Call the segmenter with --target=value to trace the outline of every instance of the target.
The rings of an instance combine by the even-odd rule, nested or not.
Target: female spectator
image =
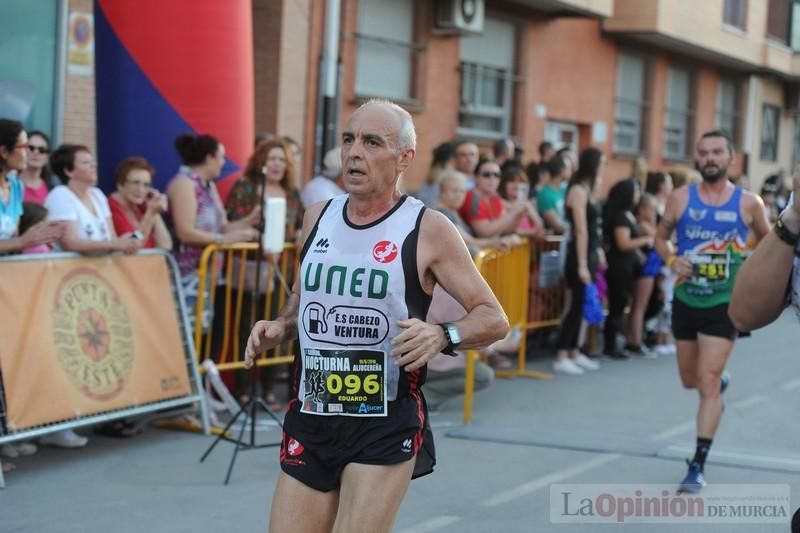
[[[303,213],[303,206],[295,186],[293,157],[289,146],[280,137],[264,142],[257,148],[248,161],[242,178],[231,189],[226,204],[228,220],[236,221],[252,215],[261,198],[261,187],[265,187],[264,198],[285,198],[287,203],[286,242],[296,242],[302,227]]]
[[[18,174],[25,187],[24,201],[32,202],[43,205],[50,190],[57,184],[57,180],[53,180],[52,174],[48,166],[48,155],[50,151],[50,144],[49,137],[41,131],[35,130],[28,133],[28,159],[26,167]]]
[[[175,144],[183,165],[180,173],[171,180],[167,188],[167,193],[176,235],[179,241],[176,257],[183,277],[195,277],[203,249],[207,244],[223,244],[252,241],[257,238],[257,231],[252,227],[259,221],[260,209],[256,209],[248,216],[236,222],[229,222],[214,182],[219,177],[225,161],[225,148],[217,139],[209,135],[201,135],[183,134],[176,139]]]
[[[570,177],[572,170],[571,160],[565,155],[555,155],[547,165],[549,173],[549,180],[542,185],[537,196],[537,209],[547,228],[554,233],[560,235],[567,231],[564,206],[565,192],[563,185]]]
[[[413,195],[429,207],[436,207],[439,202],[440,184],[440,176],[443,171],[454,169],[455,153],[454,143],[446,142],[437,146],[433,151],[433,158],[424,183],[419,190]]]
[[[566,218],[570,228],[570,236],[565,264],[565,275],[570,292],[570,300],[560,326],[557,344],[557,358],[554,364],[554,371],[570,374],[583,374],[583,369],[596,369],[600,366],[594,361],[579,352],[578,348],[586,286],[594,282],[598,268],[602,262],[603,256],[600,246],[599,211],[592,201],[593,194],[600,181],[604,158],[602,152],[595,148],[587,148],[580,155],[578,169],[570,181],[567,193],[566,206]]]
[[[167,191],[175,233],[179,241],[176,255],[187,308],[194,309],[198,296],[199,280],[197,272],[204,247],[209,244],[224,244],[251,241],[257,238],[258,233],[253,227],[259,220],[260,208],[254,209],[250,215],[236,222],[229,222],[214,182],[220,175],[225,162],[225,148],[217,139],[209,135],[182,134],[176,139],[175,146],[183,165],[178,174],[168,184]],[[212,336],[212,353],[220,345],[224,322],[223,312],[212,313],[210,306],[202,311],[201,326],[204,331],[210,327],[214,316],[214,330]],[[221,287],[217,287],[217,312],[222,309]],[[193,329],[195,313],[190,313]],[[206,302],[210,301],[210,295],[206,295]],[[219,280],[213,280],[219,286]]]
[[[265,198],[285,198],[287,203],[287,214],[285,230],[285,240],[290,243],[299,241],[302,225],[303,207],[295,186],[293,153],[290,146],[281,137],[262,142],[248,160],[243,178],[236,183],[229,194],[226,205],[229,219],[236,220],[249,215],[260,203],[262,186]],[[262,382],[265,393],[264,399],[273,411],[281,410],[283,406],[274,393],[274,383],[276,376],[274,369],[266,368],[262,373]],[[250,327],[258,318],[249,315],[242,317],[239,335],[242,342],[246,343]],[[262,292],[271,290],[272,278],[272,265],[276,262],[274,258],[270,258],[270,267],[262,269]],[[250,291],[244,295],[243,309],[248,310],[253,309]],[[242,391],[245,387],[245,380],[239,380],[236,387]],[[256,272],[254,261],[249,261],[248,271]],[[260,310],[264,308],[265,303],[262,298],[255,307]]]
[[[508,210],[518,203],[524,204],[526,210],[514,232],[521,236],[544,237],[544,225],[537,211],[529,199],[529,186],[527,174],[523,168],[509,164],[502,172],[499,188],[499,193],[504,203],[505,209]]]
[[[41,221],[28,227],[21,231],[19,225],[23,212],[23,183],[12,172],[19,173],[25,168],[28,160],[28,137],[20,122],[0,118],[0,255],[10,252],[15,252],[52,242],[61,237],[63,229],[60,225]],[[21,455],[29,455],[36,452],[36,445],[26,442],[4,444],[0,449],[0,455],[7,457],[15,457]],[[15,468],[13,463],[2,462],[2,472]],[[0,434],[5,433],[6,428],[0,425]]]
[[[96,187],[97,181],[96,162],[86,146],[65,144],[54,151],[50,158],[50,164],[54,174],[65,184],[57,186],[49,193],[45,202],[49,220],[64,222],[65,230],[63,237],[59,241],[60,250],[89,253],[123,252],[127,254],[135,253],[143,245],[132,233],[118,237],[111,220],[111,214],[107,199],[104,193]]]
[[[656,209],[658,216],[658,220],[662,216],[665,210],[667,200],[673,189],[673,181],[670,175],[664,172],[654,171],[656,172],[649,172],[646,179],[645,192],[655,197],[656,203]]]
[[[42,222],[34,225],[22,234],[18,234],[18,224],[23,211],[23,201],[24,191],[22,182],[11,172],[18,173],[25,168],[29,154],[27,150],[28,138],[20,122],[0,118],[0,255],[7,253],[20,251],[26,248],[55,241],[63,235],[64,227],[60,224]]]
[[[639,181],[635,178],[627,178],[614,185],[609,192],[603,216],[603,232],[607,248],[608,268],[607,276],[609,309],[604,331],[604,354],[610,358],[625,359],[627,354],[645,356],[641,346],[642,322],[647,299],[645,299],[640,315],[632,308],[625,350],[623,354],[616,345],[617,334],[621,331],[625,309],[631,297],[635,279],[641,278],[644,261],[643,247],[653,246],[653,236],[642,235],[634,213],[640,198]],[[652,277],[648,285],[652,288]]]
[[[160,214],[167,212],[167,197],[152,188],[153,167],[142,157],[132,157],[124,160],[118,165],[115,174],[117,191],[109,197],[109,204],[115,229],[118,234],[124,234],[138,232],[138,236],[143,239],[145,249],[155,247],[172,250],[172,238]]]
[[[513,233],[522,218],[527,212],[524,204],[520,203],[514,204],[510,209],[506,210],[501,198],[497,193],[500,177],[500,166],[492,159],[480,159],[475,171],[476,180],[475,188],[469,191],[459,212],[461,216],[470,226],[476,236],[483,238],[490,238]]]

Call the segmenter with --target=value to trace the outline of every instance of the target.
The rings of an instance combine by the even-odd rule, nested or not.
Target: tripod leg
[[[281,420],[270,410],[268,406],[260,397],[257,401],[259,406],[277,423],[280,428],[284,428],[283,427]]]
[[[248,408],[247,403],[235,414],[225,427],[223,431],[219,434],[211,445],[206,451],[201,458],[199,462],[203,462],[206,458],[220,441],[227,435],[228,431],[242,413]]]
[[[246,426],[246,419],[242,424],[239,434],[231,460],[229,466],[225,480],[224,485],[228,484],[237,455],[242,444],[242,440],[244,435],[244,431]]]

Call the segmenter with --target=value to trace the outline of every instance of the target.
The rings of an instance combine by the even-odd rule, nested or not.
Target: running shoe
[[[655,353],[654,353],[649,350],[645,350],[642,345],[635,346],[631,345],[625,345],[624,349],[624,353],[631,357],[638,358],[642,358],[653,359],[657,357]]]
[[[720,385],[720,393],[722,394],[725,392],[729,385],[730,381],[730,374],[726,371],[724,371],[721,376]]]
[[[579,353],[576,357],[572,359],[573,362],[582,368],[588,370],[599,370],[600,366],[598,362],[583,354],[584,353]]]
[[[707,484],[704,478],[703,468],[696,462],[687,460],[688,467],[688,471],[678,490],[678,493],[685,493],[696,494],[700,492]]]
[[[574,362],[568,358],[564,358],[566,359],[556,360],[553,364],[554,371],[566,374],[573,375],[580,375],[584,373],[583,369]]]

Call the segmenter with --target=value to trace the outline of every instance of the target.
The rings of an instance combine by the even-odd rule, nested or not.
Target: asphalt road
[[[498,381],[477,395],[474,424],[461,426],[461,399],[450,400],[434,416],[438,465],[433,475],[414,481],[398,516],[395,532],[472,533],[562,531],[639,531],[768,532],[789,531],[789,516],[783,524],[704,523],[692,525],[677,522],[634,524],[594,523],[562,524],[551,521],[551,488],[552,484],[661,485],[673,490],[685,473],[684,458],[693,454],[696,393],[681,389],[673,356],[655,359],[604,363],[599,371],[580,376],[559,376],[551,382],[522,379]],[[17,460],[18,468],[6,476],[7,488],[0,492],[0,532],[160,532],[265,531],[273,486],[278,472],[276,448],[241,453],[229,487],[221,485],[232,449],[223,443],[202,465],[198,459],[211,441],[204,436],[149,428],[142,436],[127,440],[91,436],[89,447],[79,450],[43,450],[33,457]],[[789,485],[792,510],[800,506],[800,352],[800,326],[789,312],[775,324],[739,342],[728,367],[733,379],[726,395],[726,411],[706,468],[709,496],[726,489],[755,492],[760,484]],[[541,357],[531,361],[530,367],[547,371],[551,360]],[[264,442],[277,440],[276,430],[258,434]]]

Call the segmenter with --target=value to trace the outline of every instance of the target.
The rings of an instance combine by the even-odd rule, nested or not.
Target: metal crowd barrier
[[[260,289],[257,301],[251,297],[255,279],[257,243],[239,243],[222,245],[210,244],[204,249],[198,270],[198,296],[194,311],[194,345],[199,360],[212,359],[220,371],[244,370],[244,352],[246,339],[240,332],[249,331],[250,323],[242,322],[253,316],[258,320],[268,320],[275,317],[285,303],[298,271],[299,251],[295,244],[286,244],[276,263],[262,259]],[[295,342],[291,341],[266,352],[256,360],[256,366],[269,366],[291,363],[294,357]],[[223,298],[223,322],[222,339],[217,353],[211,353],[217,333],[211,326],[204,332],[202,321],[204,309],[219,309],[217,298]],[[201,365],[201,373],[206,370]]]
[[[544,240],[532,241],[530,263],[530,297],[527,323],[526,327],[529,331],[543,328],[556,326],[560,324],[565,302],[566,285],[559,272],[552,272],[553,266],[552,261],[545,261],[546,257],[559,259],[557,255],[562,245],[563,236],[549,236]],[[546,282],[546,286],[541,285],[542,280]]]
[[[37,330],[22,335],[14,344],[6,337],[0,350],[15,350],[5,354],[17,368],[6,368],[5,376],[0,375],[0,444],[38,437],[52,432],[103,423],[113,420],[156,413],[161,417],[197,412],[204,433],[209,434],[208,418],[195,356],[177,263],[171,255],[161,250],[147,250],[131,256],[118,254],[89,257],[74,253],[54,253],[0,257],[0,306],[9,324],[11,316],[25,328],[34,326]],[[33,386],[44,386],[44,379],[55,380],[61,389],[86,401],[111,403],[106,410],[94,402],[89,412],[62,417],[65,405],[73,405],[65,398],[52,397],[52,405],[59,415],[36,414],[36,419],[47,420],[40,423],[29,422],[19,429],[8,416],[15,407],[10,404],[13,375],[30,378],[30,369],[41,364],[50,365],[51,372],[33,377]],[[162,256],[164,261],[175,307],[177,332],[153,331],[150,339],[138,339],[130,333],[143,324],[131,322],[148,310],[135,307],[147,297],[125,299],[118,293],[143,290],[139,284],[149,283],[150,293],[161,291],[153,279],[140,279],[136,271],[151,259],[143,256]],[[137,400],[139,392],[132,394],[121,388],[129,382],[137,386],[154,386],[149,382],[134,375],[138,364],[138,375],[142,372],[138,343],[160,342],[168,332],[171,342],[182,345],[188,388],[185,393],[173,395],[169,392],[181,379],[167,370],[159,385],[163,399],[148,401]],[[83,374],[75,372],[76,365],[85,364],[86,368],[108,361],[120,375],[116,390],[92,392],[90,383],[75,383]],[[131,399],[129,404],[114,399],[120,392]],[[60,304],[53,308],[51,291],[53,287]],[[15,355],[26,354],[22,363],[14,359]],[[3,475],[0,470],[0,488],[5,487]],[[50,389],[27,394],[49,394]],[[38,331],[52,322],[50,331]],[[82,298],[87,300],[86,305],[76,303]],[[112,372],[107,366],[97,371]],[[27,409],[22,403],[15,410]],[[19,263],[24,263],[24,269],[18,268]]]

